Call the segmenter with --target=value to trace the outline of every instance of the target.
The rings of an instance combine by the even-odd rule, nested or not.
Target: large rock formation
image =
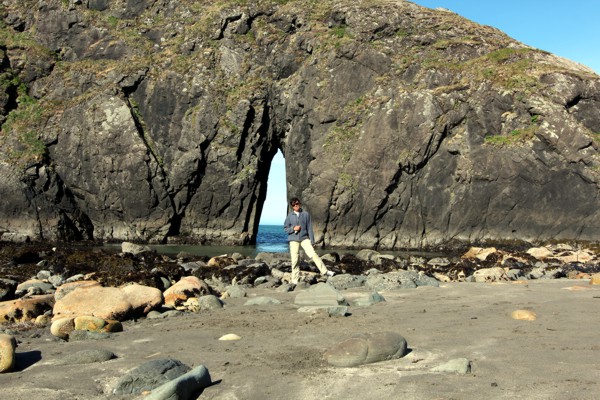
[[[2,240],[63,240],[94,239],[163,242],[170,240],[222,243],[253,243],[257,232],[271,160],[279,149],[285,155],[289,194],[301,197],[313,216],[318,241],[323,245],[392,248],[428,246],[450,241],[575,239],[596,240],[600,235],[599,177],[600,78],[588,68],[521,44],[494,28],[478,25],[448,11],[425,9],[407,1],[224,1],[217,4],[209,1],[4,0],[0,41],[0,120],[2,124],[0,172],[0,234]]]

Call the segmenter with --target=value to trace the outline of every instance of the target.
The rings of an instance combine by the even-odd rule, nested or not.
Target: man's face
[[[294,202],[292,205],[294,211],[299,211],[299,210],[301,207],[301,203],[299,202]]]

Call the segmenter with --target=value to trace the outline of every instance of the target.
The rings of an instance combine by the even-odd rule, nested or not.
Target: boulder
[[[489,248],[471,247],[466,253],[462,255],[462,259],[476,259],[480,261],[486,261],[489,256],[498,252],[498,250],[493,247]]]
[[[68,340],[70,334],[75,328],[74,318],[68,317],[64,317],[62,318],[58,318],[53,321],[51,325],[50,330],[51,334],[64,340]]]
[[[97,286],[89,286],[79,287],[57,301],[53,309],[54,319],[65,317],[72,317],[86,315],[96,316],[105,319],[125,320],[133,315],[133,308],[125,292],[118,288]]]
[[[312,286],[306,290],[301,291],[296,295],[294,303],[300,306],[336,306],[340,305],[347,306],[348,304],[346,300],[341,293],[331,286],[325,283],[319,283]]]
[[[371,293],[366,296],[360,297],[356,299],[352,302],[352,305],[360,307],[368,307],[380,302],[385,302],[385,298],[377,292],[372,292],[374,293]]]
[[[36,318],[41,315],[52,309],[54,302],[54,296],[50,294],[48,295],[42,295],[9,301],[0,302],[0,323],[5,322],[24,322],[35,321]]]
[[[54,292],[54,288],[52,284],[43,281],[38,279],[31,279],[21,283],[17,285],[15,292],[16,297],[20,297],[29,292],[32,292],[36,294],[41,294],[52,293]]]
[[[352,337],[341,342],[329,349],[324,354],[324,359],[331,365],[342,367],[350,367],[382,361],[400,358],[406,354],[407,347],[407,343],[404,337],[394,332],[379,332],[375,333],[361,333],[353,335]]]
[[[129,318],[143,316],[163,303],[162,292],[155,288],[137,284],[133,284],[118,288],[100,286],[97,282],[87,281],[89,283],[77,282],[63,285],[59,289],[61,296],[54,306],[54,318],[82,316],[95,316],[107,320],[114,320],[121,321]],[[69,290],[62,290],[66,285]]]
[[[498,267],[491,268],[484,268],[476,271],[473,275],[475,282],[493,282],[508,281],[509,279],[504,268]]]
[[[365,286],[374,291],[380,291],[398,289],[404,289],[415,288],[421,286],[429,286],[438,287],[439,283],[435,278],[427,276],[423,273],[412,270],[408,271],[403,270],[399,270],[383,274],[369,274],[365,283]]]
[[[164,292],[164,301],[165,305],[172,307],[180,306],[182,304],[190,297],[198,297],[210,294],[210,290],[207,284],[195,276],[182,277],[177,283],[176,283]]]
[[[209,259],[209,260],[207,264],[208,267],[213,268],[223,268],[232,265],[237,265],[237,261],[231,257],[227,256],[216,256]]]
[[[133,314],[138,316],[145,315],[149,312],[160,307],[163,303],[163,294],[159,289],[135,283],[121,287],[121,290],[125,295],[131,305]]]
[[[212,384],[210,375],[207,369],[202,364],[187,373],[166,383],[152,391],[149,395],[144,398],[147,400],[184,400],[193,399],[198,392]]]
[[[77,365],[97,363],[107,361],[108,361],[117,357],[112,351],[101,349],[87,349],[68,354],[60,359],[55,363],[58,365]]]
[[[0,334],[0,373],[11,372],[15,366],[16,360],[15,350],[17,346],[16,339],[11,335],[4,334]]]
[[[133,255],[137,255],[149,252],[152,252],[152,250],[149,246],[136,244],[135,243],[127,242],[123,242],[121,245],[121,249],[122,253],[128,253]]]
[[[64,340],[83,340],[87,338],[107,338],[109,333],[120,332],[124,329],[120,321],[112,320],[105,320],[98,317],[86,315],[87,316],[67,317],[57,318],[52,323],[50,329],[51,334]],[[100,336],[95,336],[97,334]]]
[[[549,249],[545,247],[534,247],[536,248],[531,248],[527,250],[527,253],[533,257],[541,261],[542,261],[553,256],[553,252]]]
[[[190,367],[178,360],[170,359],[158,359],[146,362],[126,374],[120,378],[113,390],[113,394],[117,395],[134,394],[138,394],[152,390],[168,382],[181,376],[190,371]]]

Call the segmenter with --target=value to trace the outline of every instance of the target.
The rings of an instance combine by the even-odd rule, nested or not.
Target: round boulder
[[[400,358],[406,354],[407,344],[405,338],[398,334],[393,332],[381,332],[377,333],[364,333],[356,334],[332,347],[324,353],[324,359],[331,365],[342,367],[350,367],[382,361]]]

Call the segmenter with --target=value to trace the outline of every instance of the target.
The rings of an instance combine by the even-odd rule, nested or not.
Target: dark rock
[[[146,362],[123,376],[118,382],[113,390],[113,394],[139,394],[145,391],[150,391],[162,385],[163,384],[179,377],[190,371],[190,367],[186,366],[178,360],[168,359],[160,359]]]
[[[200,365],[187,373],[166,383],[152,391],[145,399],[150,400],[189,399],[194,398],[205,388],[211,385],[212,381],[209,372],[205,366]]]
[[[101,349],[89,349],[87,350],[83,350],[67,355],[60,359],[57,363],[59,365],[85,364],[102,362],[110,360],[116,357],[114,353],[110,351]]]
[[[13,299],[15,295],[15,290],[17,286],[17,282],[15,280],[0,278],[0,301],[4,301]]]

